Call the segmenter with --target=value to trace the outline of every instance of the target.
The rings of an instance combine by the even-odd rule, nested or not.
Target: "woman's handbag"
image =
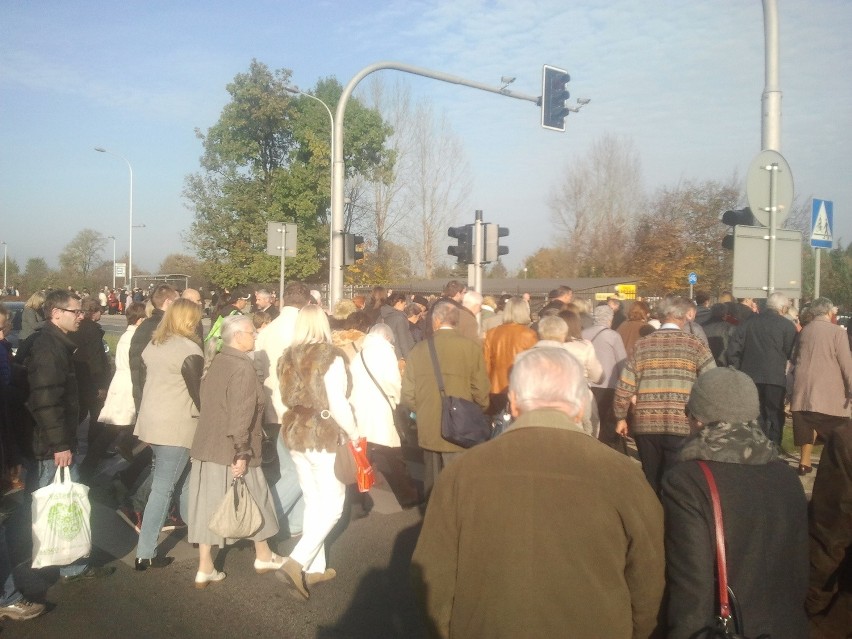
[[[464,448],[468,448],[491,439],[492,427],[489,419],[484,413],[480,406],[471,401],[458,397],[446,395],[443,379],[438,362],[433,337],[427,340],[442,402],[441,437],[451,443]]]
[[[335,476],[343,484],[356,484],[360,492],[367,492],[375,484],[375,477],[374,470],[367,456],[367,441],[365,437],[360,437],[354,440],[350,440],[341,433],[341,440],[346,439],[338,442],[334,467]]]
[[[720,499],[714,477],[710,468],[705,461],[698,460],[698,463],[707,481],[710,493],[714,517],[716,549],[716,568],[720,611],[716,619],[716,626],[712,636],[727,639],[746,639],[742,634],[742,617],[737,605],[736,599],[727,581],[727,568],[724,531]]]
[[[233,479],[221,502],[212,515],[208,524],[209,529],[222,538],[235,539],[251,537],[263,526],[263,517],[259,508],[249,492],[243,477]]]
[[[87,486],[71,481],[70,468],[57,468],[53,482],[33,492],[32,497],[32,518],[33,568],[57,565],[67,565],[82,557],[88,556],[91,550],[90,505]]]

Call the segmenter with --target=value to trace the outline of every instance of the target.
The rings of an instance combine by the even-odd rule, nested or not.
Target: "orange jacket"
[[[506,323],[487,331],[484,342],[484,356],[487,374],[491,385],[490,392],[494,394],[506,392],[508,387],[509,379],[509,372],[517,354],[532,347],[538,340],[537,333],[525,325],[513,323]]]

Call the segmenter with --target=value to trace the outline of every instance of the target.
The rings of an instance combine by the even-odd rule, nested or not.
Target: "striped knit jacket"
[[[636,395],[635,422],[632,427],[632,434],[665,434],[687,436],[690,431],[685,409],[695,379],[702,373],[716,367],[712,352],[696,337],[680,330],[664,328],[638,340],[635,345],[634,353],[623,370],[617,386],[614,403],[616,419],[626,419],[632,396]]]

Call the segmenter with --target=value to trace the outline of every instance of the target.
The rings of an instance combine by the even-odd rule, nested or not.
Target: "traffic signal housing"
[[[364,237],[348,233],[344,233],[344,256],[343,265],[351,265],[364,258],[364,252],[363,248],[364,242]]]
[[[565,132],[565,118],[571,110],[565,104],[570,95],[566,85],[570,80],[570,76],[565,70],[544,64],[542,76],[541,123],[543,128],[561,131]]]
[[[483,262],[494,262],[498,260],[500,256],[508,254],[509,250],[508,246],[500,246],[499,242],[499,238],[509,236],[509,228],[501,227],[497,224],[485,224],[485,250]]]
[[[734,227],[739,225],[744,226],[755,226],[756,222],[755,218],[750,208],[748,207],[742,209],[725,211],[722,216],[722,222],[731,227],[731,232],[726,235],[722,241],[722,247],[729,250],[734,250]]]
[[[446,252],[450,255],[456,257],[459,263],[471,264],[474,262],[473,253],[473,236],[474,228],[473,224],[469,224],[459,227],[450,227],[448,230],[448,236],[457,240],[457,246],[449,246]]]

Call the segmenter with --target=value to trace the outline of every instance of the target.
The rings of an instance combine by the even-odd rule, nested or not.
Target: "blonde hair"
[[[201,344],[196,331],[196,327],[202,316],[201,308],[192,300],[178,298],[167,309],[162,319],[152,335],[152,342],[156,345],[164,343],[174,336],[182,336]]]
[[[25,307],[30,308],[36,310],[41,310],[45,300],[45,295],[41,291],[37,291],[31,295],[29,299],[25,302]]]
[[[300,309],[295,323],[292,344],[294,345],[303,344],[326,343],[332,343],[331,333],[328,318],[326,314],[320,306],[313,304],[308,304]]]

